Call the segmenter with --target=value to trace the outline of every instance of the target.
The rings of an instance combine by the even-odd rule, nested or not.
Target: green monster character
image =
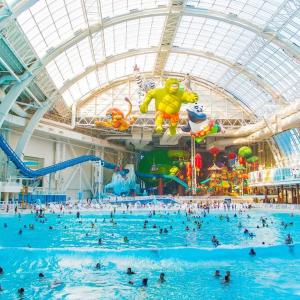
[[[179,113],[182,103],[195,103],[198,99],[198,95],[193,92],[186,91],[179,89],[179,80],[175,78],[168,78],[165,83],[164,88],[158,88],[149,90],[145,96],[143,103],[140,105],[140,109],[141,113],[147,113],[149,105],[152,99],[155,99],[155,103],[156,115],[155,119],[156,131],[158,133],[163,133],[163,125],[164,119],[170,120],[169,125],[170,135],[175,135],[177,126],[179,119]]]

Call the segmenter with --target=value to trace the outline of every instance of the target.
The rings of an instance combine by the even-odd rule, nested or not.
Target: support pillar
[[[285,201],[285,199],[284,188],[282,184],[281,189],[281,193],[282,197],[280,198],[282,198],[280,203],[284,203]]]
[[[23,91],[26,86],[30,83],[33,77],[31,73],[28,73],[24,76],[23,77],[24,79],[18,83],[13,86],[7,94],[2,101],[0,105],[0,126],[1,128],[9,112],[15,103],[17,99]]]
[[[163,178],[159,178],[158,189],[158,195],[164,195],[164,182]]]
[[[296,187],[296,192],[297,204],[300,204],[300,200],[299,189],[299,184],[297,184]]]
[[[265,187],[265,202],[267,202],[268,198],[268,189],[269,188]]]
[[[288,203],[288,190],[289,189],[285,188],[285,203]]]

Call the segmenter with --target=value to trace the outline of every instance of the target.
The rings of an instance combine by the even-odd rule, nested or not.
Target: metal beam
[[[165,65],[168,59],[171,47],[172,47],[175,36],[179,25],[181,20],[182,13],[184,9],[185,5],[185,1],[181,0],[170,0],[169,5],[169,11],[167,17],[165,21],[163,32],[161,37],[160,44],[154,68],[154,75],[160,75],[164,70]]]
[[[24,130],[17,144],[15,152],[20,156],[24,151],[36,127],[42,118],[45,113],[50,109],[51,105],[53,105],[53,99],[49,99],[43,106],[36,110],[36,111],[24,129]]]
[[[238,64],[234,64],[231,62],[215,55],[212,53],[189,49],[177,47],[172,47],[169,49],[170,53],[178,53],[196,56],[211,60],[227,66],[233,69],[239,73],[245,75],[248,79],[253,81],[263,90],[270,94],[273,98],[275,103],[282,104],[288,103],[283,96],[279,94],[274,90],[272,86],[265,82],[262,78],[258,77],[250,71],[244,66]],[[135,50],[130,51],[110,57],[98,64],[93,65],[87,68],[84,72],[65,82],[65,84],[59,89],[59,93],[62,94],[69,88],[78,81],[90,73],[108,64],[128,57],[135,56],[140,54],[155,53],[159,50],[156,46],[151,48],[143,48]]]
[[[26,86],[30,83],[33,77],[31,73],[27,73],[27,74],[21,82],[17,83],[14,85],[3,99],[2,103],[0,105],[0,128],[1,128],[6,117],[11,109],[15,103],[15,102],[20,95],[23,91]]]
[[[263,38],[267,41],[274,44],[283,49],[286,53],[300,61],[300,51],[298,47],[281,37],[275,32],[268,29],[261,28],[248,21],[240,18],[233,14],[228,14],[211,10],[189,7],[185,7],[180,14],[182,16],[184,15],[212,19],[235,25],[255,33]],[[45,65],[54,59],[60,54],[89,36],[111,26],[127,21],[133,20],[139,18],[162,16],[168,16],[169,12],[169,7],[159,7],[161,8],[148,9],[129,13],[111,18],[105,18],[102,23],[98,23],[79,31],[75,35],[64,41],[58,47],[49,49],[48,54],[42,59],[42,63]]]
[[[209,81],[203,79],[196,76],[192,76],[192,81],[199,85],[206,87],[207,89],[211,89],[218,94],[227,98],[232,104],[240,106],[247,114],[253,116],[253,111],[250,110],[248,106],[245,105],[242,101],[219,86]],[[134,75],[129,75],[115,80],[90,93],[89,95],[81,99],[77,103],[77,107],[81,106],[92,98],[96,97],[99,94],[103,93],[111,88],[125,83],[129,81],[134,81],[136,80]],[[185,74],[178,73],[172,72],[164,72],[163,77],[174,77],[181,78],[183,81]],[[153,78],[152,72],[145,72],[140,74],[146,78]]]

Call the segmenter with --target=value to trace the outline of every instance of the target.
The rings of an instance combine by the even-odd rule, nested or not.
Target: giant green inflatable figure
[[[145,113],[148,111],[148,107],[153,98],[155,100],[155,104],[156,114],[155,118],[156,132],[161,134],[163,131],[163,124],[165,119],[169,119],[169,127],[170,135],[175,135],[177,126],[179,119],[179,113],[182,103],[195,103],[198,99],[198,95],[193,92],[186,91],[179,89],[179,80],[175,78],[168,78],[165,83],[164,87],[149,90],[146,95],[143,102],[140,106],[141,113]]]

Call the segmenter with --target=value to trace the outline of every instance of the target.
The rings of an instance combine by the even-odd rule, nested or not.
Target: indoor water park
[[[129,299],[179,300],[183,299],[242,300],[300,300],[300,2],[296,0],[14,0],[0,0],[0,300],[64,299],[68,300]]]

